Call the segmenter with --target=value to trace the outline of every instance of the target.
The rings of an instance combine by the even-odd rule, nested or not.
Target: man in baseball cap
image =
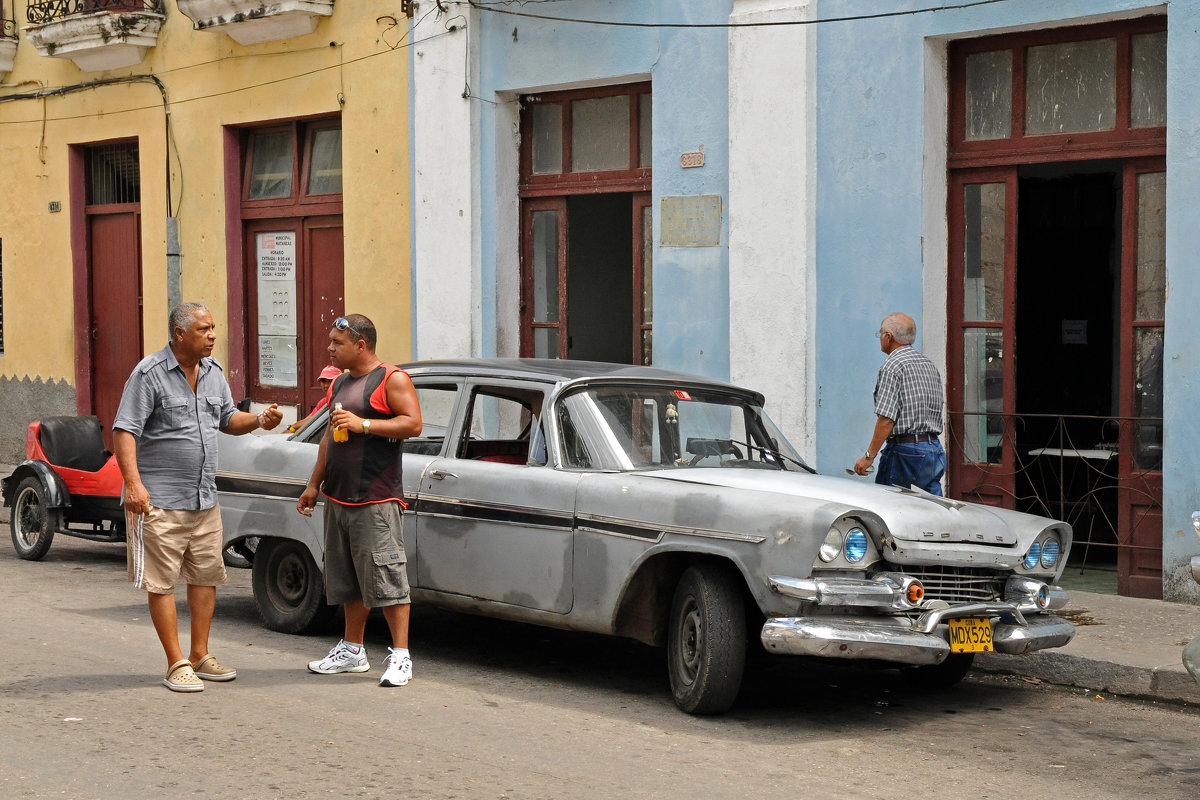
[[[333,381],[341,374],[341,370],[332,365],[326,365],[318,377],[318,384],[325,393],[307,416],[288,427],[288,433],[297,431],[310,421],[328,402],[329,389]]]

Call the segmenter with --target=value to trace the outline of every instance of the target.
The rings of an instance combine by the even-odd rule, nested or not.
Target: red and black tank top
[[[347,442],[334,442],[331,437],[326,449],[323,493],[331,500],[344,504],[356,505],[396,500],[404,506],[402,478],[402,440],[351,432]],[[370,372],[357,378],[345,372],[329,387],[330,407],[339,402],[344,409],[364,419],[388,419],[396,415],[386,400],[386,380],[400,368],[382,362]]]

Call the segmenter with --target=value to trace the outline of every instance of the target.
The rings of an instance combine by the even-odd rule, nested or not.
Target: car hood
[[[845,506],[845,513],[866,512],[882,520],[893,537],[902,541],[921,542],[961,542],[995,546],[1026,545],[1055,521],[1030,514],[935,496],[923,491],[882,486],[862,480],[804,473],[724,468],[698,468],[685,470],[663,470],[638,473],[648,479],[788,495],[807,502]]]

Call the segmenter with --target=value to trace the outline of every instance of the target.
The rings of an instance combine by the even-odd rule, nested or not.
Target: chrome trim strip
[[[562,526],[534,523],[523,521],[490,518],[486,520],[488,524],[496,525],[517,526],[527,529],[537,529],[569,532],[573,529],[569,526]],[[421,512],[416,512],[420,516],[430,518],[444,519],[462,522],[467,521],[482,521],[475,517],[435,512]]]
[[[652,538],[648,536],[638,536],[633,534],[623,533],[610,529],[603,529],[582,525],[577,527],[577,530],[596,534],[628,539],[641,542],[654,543],[656,544],[662,541],[663,533],[661,530],[656,537]]]
[[[291,478],[284,476],[266,476],[261,474],[243,473],[219,470],[216,474],[216,479],[236,479],[292,485],[306,486],[308,478]]]
[[[569,528],[575,516],[570,512],[563,512],[527,506],[514,505],[477,501],[469,501],[458,498],[454,498],[424,493],[419,496],[417,503],[418,507],[424,503],[438,503],[465,508],[472,508],[490,511],[536,515],[564,521]],[[438,516],[432,512],[429,516]]]
[[[753,544],[760,544],[766,541],[766,536],[708,529],[701,529],[663,524],[653,524],[637,522],[631,520],[596,514],[577,514],[577,520],[634,528],[642,528],[662,534],[671,534],[747,542]],[[600,530],[601,534],[608,531]]]

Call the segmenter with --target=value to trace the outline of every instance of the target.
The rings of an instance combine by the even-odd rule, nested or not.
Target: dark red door
[[[344,296],[344,249],[342,220],[340,216],[306,220],[304,225],[307,240],[306,253],[308,285],[303,294],[308,313],[303,317],[305,330],[300,347],[305,367],[303,408],[305,414],[323,395],[316,381],[322,369],[329,364],[327,348],[329,333],[333,326],[333,320],[345,313]]]
[[[88,209],[89,309],[91,348],[91,408],[103,426],[106,447],[112,449],[111,428],[126,380],[143,355],[140,265],[140,216],[134,203],[132,209],[98,212]]]
[[[298,416],[305,416],[322,395],[316,378],[329,362],[327,349],[329,333],[335,318],[344,314],[344,255],[342,218],[331,216],[258,220],[246,224],[246,263],[251,265],[247,295],[250,310],[246,340],[252,377],[251,394],[256,401],[298,404]]]

